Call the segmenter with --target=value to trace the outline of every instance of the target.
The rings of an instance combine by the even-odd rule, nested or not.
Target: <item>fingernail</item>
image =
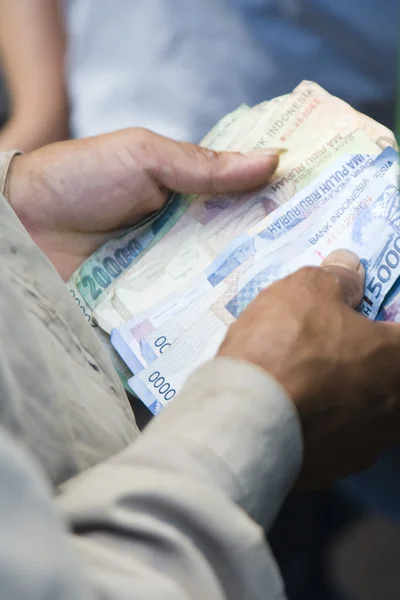
[[[254,150],[242,154],[247,157],[251,159],[255,157],[261,156],[272,157],[278,157],[284,154],[288,151],[286,148],[256,148],[258,149]]]
[[[339,249],[334,251],[326,257],[322,264],[323,267],[330,266],[337,266],[345,268],[354,271],[359,272],[364,269],[357,254],[349,250],[343,249]]]

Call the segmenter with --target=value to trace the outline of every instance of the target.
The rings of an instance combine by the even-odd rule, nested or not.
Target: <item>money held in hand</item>
[[[222,119],[200,143],[210,149],[246,152],[257,148],[280,147],[287,150],[281,157],[280,166],[267,186],[247,194],[213,196],[172,194],[164,208],[152,217],[105,244],[76,271],[68,283],[70,292],[84,315],[93,325],[106,346],[127,389],[135,392],[155,415],[174,398],[192,371],[215,355],[229,326],[262,289],[302,266],[319,265],[328,254],[338,248],[348,248],[360,255],[366,270],[365,295],[358,309],[367,318],[400,321],[400,223],[399,160],[394,133],[311,82],[302,82],[292,93],[251,108],[244,105]]]

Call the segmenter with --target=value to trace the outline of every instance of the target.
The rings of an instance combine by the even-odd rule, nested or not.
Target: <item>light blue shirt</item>
[[[289,92],[303,79],[311,79],[357,107],[390,124],[390,107],[395,98],[397,49],[400,6],[398,0],[137,0],[67,0],[67,18],[69,37],[68,72],[72,111],[72,129],[76,136],[89,135],[133,125],[146,127],[175,138],[198,141],[219,118],[243,102],[251,104]]]

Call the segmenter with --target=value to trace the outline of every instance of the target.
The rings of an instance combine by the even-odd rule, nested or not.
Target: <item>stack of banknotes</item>
[[[399,158],[394,134],[314,83],[303,82],[290,94],[253,107],[242,106],[222,119],[202,141],[202,145],[215,150],[248,151],[258,148],[279,147],[283,149],[279,168],[266,187],[244,194],[215,196],[171,194],[165,208],[137,227],[125,231],[102,247],[75,272],[68,284],[72,296],[105,345],[127,389],[136,394],[155,415],[172,401],[192,371],[215,355],[230,325],[263,288],[305,265],[318,265],[336,248],[350,248],[361,257],[366,270],[365,294],[358,310],[369,319],[400,321],[400,219]]]

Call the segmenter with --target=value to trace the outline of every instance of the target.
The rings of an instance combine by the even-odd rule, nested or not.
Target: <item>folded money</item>
[[[361,256],[366,272],[365,294],[358,309],[363,315],[375,319],[384,300],[400,275],[400,229],[397,224],[400,211],[400,194],[395,184],[398,173],[398,168],[392,170],[393,180],[376,179],[365,187],[361,184],[356,188],[357,194],[353,199],[347,198],[339,204],[328,204],[322,211],[318,211],[316,219],[307,219],[299,229],[277,240],[267,252],[259,251],[252,265],[244,271],[239,267],[231,274],[229,282],[223,281],[218,284],[220,294],[195,322],[172,342],[169,348],[129,381],[130,388],[142,399],[152,412],[157,413],[178,393],[187,377],[197,368],[215,355],[230,325],[263,288],[304,266],[320,264],[331,251],[344,247],[352,250]],[[396,310],[396,298],[385,310]],[[160,328],[159,339],[164,331]]]
[[[391,184],[396,176],[397,154],[393,149],[389,148],[372,163],[371,157],[359,155],[341,158],[332,168],[328,168],[317,181],[307,187],[257,225],[254,230],[237,238],[203,273],[187,286],[180,289],[165,300],[112,332],[112,343],[132,372],[136,374],[161,354],[166,351],[182,332],[186,330],[216,299],[223,288],[219,283],[226,282],[235,282],[241,272],[247,269],[261,257],[277,248],[272,242],[289,233],[297,226],[296,237],[301,233],[300,225],[312,215],[318,216],[325,204],[330,202],[329,207],[337,205],[331,202],[339,193],[343,204],[350,206],[359,200],[361,190],[371,189],[371,183],[383,175]],[[310,219],[305,226],[310,227]]]
[[[282,155],[279,169],[267,187],[248,194],[216,196],[171,194],[165,207],[135,228],[128,229],[99,249],[74,274],[68,284],[70,292],[83,313],[101,338],[125,384],[132,373],[138,373],[163,355],[167,356],[194,325],[204,319],[209,308],[228,297],[221,292],[223,286],[232,290],[254,266],[269,255],[271,244],[279,256],[279,237],[300,236],[305,222],[319,214],[323,207],[339,206],[361,182],[357,179],[368,173],[366,186],[375,185],[374,199],[383,190],[377,188],[380,172],[384,175],[395,155],[380,154],[387,147],[397,148],[394,135],[386,128],[358,112],[341,100],[332,96],[315,83],[303,81],[291,94],[251,107],[244,105],[222,119],[201,142],[203,146],[218,150],[238,150],[244,152],[260,147],[282,147],[288,151]],[[113,342],[120,354],[113,350],[108,336],[113,330]],[[380,155],[374,171],[367,170]],[[236,269],[243,275],[238,279]]]
[[[240,134],[229,144],[229,148],[244,151],[262,147],[285,145],[289,151],[281,157],[280,167],[263,193],[234,195],[212,197],[204,195],[185,201],[181,198],[181,206],[164,226],[162,243],[153,244],[134,266],[127,270],[109,290],[106,303],[102,302],[95,310],[94,316],[103,329],[109,331],[120,324],[120,319],[127,320],[145,310],[155,298],[165,297],[175,289],[199,273],[216,258],[221,251],[239,235],[252,227],[303,188],[339,156],[345,152],[355,154],[361,152],[378,154],[380,149],[375,142],[385,145],[388,139],[381,128],[338,99],[334,98],[315,84],[303,83],[293,92],[293,96],[277,103],[271,114],[271,106],[255,107],[259,118],[244,137]],[[238,128],[244,118],[248,124],[249,113],[245,113],[233,124]],[[364,141],[359,139],[364,133]],[[103,309],[107,305],[107,314]]]

